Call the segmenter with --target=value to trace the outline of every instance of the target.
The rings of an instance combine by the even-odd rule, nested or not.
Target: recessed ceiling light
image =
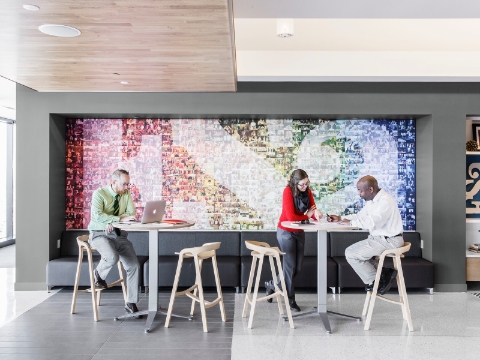
[[[294,35],[294,20],[292,19],[277,19],[277,37],[281,37],[283,38],[290,37]]]
[[[130,83],[126,81],[121,81],[120,83],[124,85],[128,85]]]
[[[82,33],[77,29],[69,26],[56,24],[45,24],[38,27],[38,28],[41,32],[46,34],[49,35],[60,37],[74,37],[79,35]]]
[[[23,5],[23,7],[25,10],[34,11],[38,11],[40,8],[38,6],[29,4],[25,4],[27,5]]]

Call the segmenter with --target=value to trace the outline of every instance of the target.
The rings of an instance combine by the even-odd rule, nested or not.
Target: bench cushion
[[[434,288],[434,264],[426,259],[411,257],[406,257],[401,260],[406,288]],[[341,288],[355,288],[364,287],[365,285],[347,261],[345,257],[333,257],[333,259],[338,265],[338,286]],[[383,266],[393,268],[393,260],[390,258],[386,258]],[[397,286],[396,281],[395,280],[393,287]]]
[[[349,246],[359,241],[367,239],[369,233],[364,231],[347,231],[329,232],[330,256],[334,257],[341,256],[345,256],[345,249]],[[417,232],[404,232],[403,237],[405,242],[411,242],[411,248],[409,252],[405,253],[405,257],[422,257],[421,243],[420,234]]]
[[[295,287],[301,288],[302,287],[317,288],[317,258],[312,256],[304,258],[302,269],[295,279]],[[332,258],[328,257],[327,260],[327,287],[337,287],[337,263]],[[252,257],[250,256],[241,258],[241,287],[247,287],[252,263]],[[268,259],[265,259],[262,268],[260,280],[260,286],[263,287],[265,281],[273,280]]]
[[[240,287],[240,282],[239,276],[240,272],[240,256],[217,256],[217,261],[221,287]],[[168,256],[159,256],[158,276],[159,282],[159,286],[169,287],[173,286],[176,271],[179,258],[178,255],[172,255]],[[193,260],[192,258],[184,259],[179,284],[180,287],[189,287],[195,284],[195,270]],[[212,259],[208,259],[203,262],[202,269],[202,282],[204,287],[215,287],[215,281],[212,263]],[[144,263],[144,284],[148,287],[149,275],[149,260]]]
[[[66,256],[49,261],[47,265],[46,270],[46,280],[47,286],[74,286],[78,260],[78,256]],[[88,258],[86,254],[84,254],[81,271],[79,286],[90,286],[90,283],[88,267]],[[118,267],[114,266],[109,273],[106,280],[108,284],[119,279],[118,271]],[[148,257],[142,256],[137,256],[140,263],[140,286],[142,286],[143,272],[143,265],[148,259]],[[99,255],[93,255],[94,267],[98,264],[100,257]],[[124,276],[126,276],[125,271],[124,272]]]

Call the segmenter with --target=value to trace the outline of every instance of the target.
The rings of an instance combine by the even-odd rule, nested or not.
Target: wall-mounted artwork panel
[[[346,214],[358,211],[362,205],[356,191],[356,182],[360,176],[373,175],[378,179],[380,187],[384,188],[397,199],[406,231],[415,229],[415,120],[352,120],[240,119],[67,119],[66,130],[66,187],[66,229],[86,228],[90,220],[90,201],[94,190],[109,183],[111,173],[119,167],[130,171],[132,192],[139,217],[147,200],[167,200],[166,217],[195,220],[197,229],[247,229],[252,230],[275,229],[281,209],[281,196],[292,169],[301,168],[307,172],[317,205],[322,211],[334,214]]]

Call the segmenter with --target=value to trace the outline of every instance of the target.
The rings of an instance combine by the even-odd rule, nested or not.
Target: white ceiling
[[[234,2],[236,55],[237,59],[237,73],[239,81],[480,81],[480,2],[463,0],[457,1],[424,1],[346,0],[329,1],[321,0],[300,0],[296,1],[276,0],[243,0]],[[294,36],[289,38],[276,38],[276,18],[294,18]]]
[[[468,0],[404,0],[400,1],[380,0],[233,0],[238,81],[480,81],[480,1]],[[0,117],[15,118],[15,112],[9,108],[15,108],[15,84],[0,76]],[[290,38],[276,38],[276,18],[295,18],[295,35]]]

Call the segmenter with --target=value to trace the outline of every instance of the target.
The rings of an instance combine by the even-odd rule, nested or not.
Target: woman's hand
[[[322,218],[323,218],[323,214],[319,209],[315,209],[314,211],[316,219],[319,220]]]
[[[312,218],[313,214],[315,213],[316,207],[315,205],[313,206],[304,214],[308,216],[308,218]]]

